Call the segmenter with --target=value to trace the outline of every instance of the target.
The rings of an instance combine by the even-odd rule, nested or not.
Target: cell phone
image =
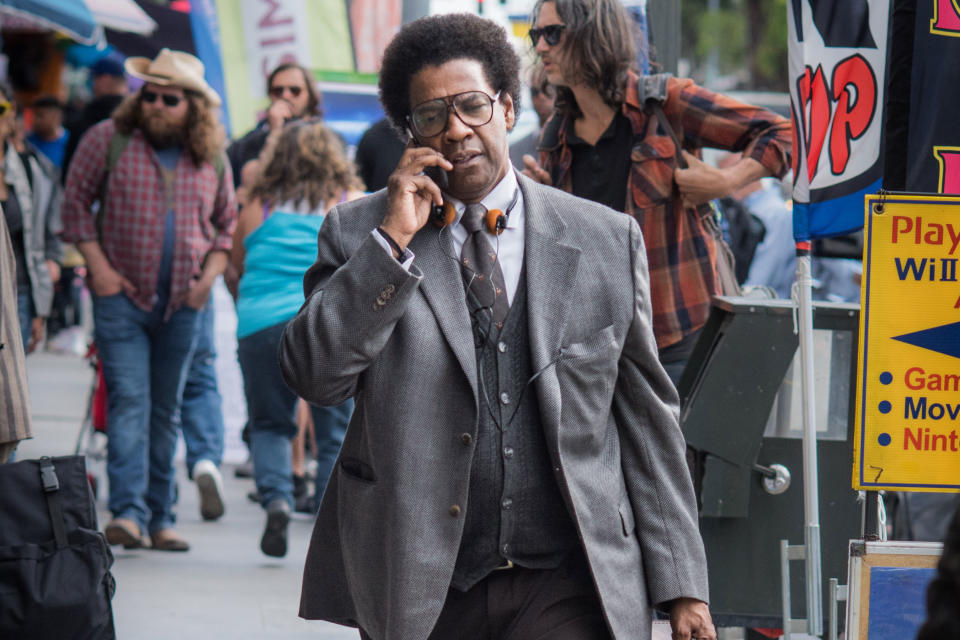
[[[424,168],[423,173],[439,186],[442,191],[446,191],[449,183],[447,173],[440,166],[430,166]],[[411,146],[418,147],[423,146],[416,138],[411,130],[407,130]],[[443,206],[434,205],[431,214],[435,216],[443,217]]]
[[[424,168],[424,174],[436,183],[443,192],[448,188],[448,177],[446,172],[440,166],[430,166]]]

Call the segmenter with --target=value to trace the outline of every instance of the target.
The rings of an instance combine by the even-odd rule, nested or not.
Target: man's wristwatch
[[[388,243],[397,255],[395,257],[398,262],[402,264],[404,262],[410,257],[410,253],[409,249],[400,247],[399,245],[385,230],[378,226],[376,230]]]

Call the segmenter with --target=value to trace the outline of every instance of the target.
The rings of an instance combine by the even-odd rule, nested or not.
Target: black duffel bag
[[[16,638],[20,640],[114,640],[115,636],[111,602],[116,582],[110,572],[113,556],[102,533],[98,531],[94,502],[86,474],[85,459],[80,455],[0,464],[0,638]]]

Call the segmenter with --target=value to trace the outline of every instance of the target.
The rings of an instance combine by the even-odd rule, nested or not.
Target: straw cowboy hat
[[[175,86],[200,93],[208,98],[213,106],[218,106],[222,103],[219,95],[204,81],[204,65],[199,59],[188,53],[163,48],[154,60],[144,57],[131,57],[126,60],[125,67],[128,74],[154,84],[165,86]]]

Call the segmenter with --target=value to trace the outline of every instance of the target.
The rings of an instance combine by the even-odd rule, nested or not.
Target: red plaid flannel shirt
[[[643,232],[649,269],[654,331],[658,347],[663,348],[676,343],[706,323],[712,296],[721,293],[716,270],[716,241],[711,229],[703,219],[704,212],[691,208],[684,208],[673,178],[677,163],[675,146],[667,133],[659,130],[656,115],[646,115],[639,104],[636,76],[631,74],[622,111],[630,121],[634,136],[631,155],[632,165],[627,184],[626,212],[636,218]],[[742,152],[767,168],[773,176],[782,177],[790,167],[791,133],[790,122],[767,110],[747,105],[697,86],[691,80],[671,78],[667,85],[667,97],[663,104],[664,112],[683,148],[696,155],[703,146]],[[554,185],[568,192],[572,191],[572,152],[565,142],[573,120],[557,114],[547,123],[539,146],[541,164],[552,176]]]
[[[80,142],[68,172],[63,210],[64,239],[69,242],[98,241],[112,266],[138,289],[132,301],[144,310],[152,309],[157,299],[156,292],[164,234],[166,215],[170,207],[160,164],[155,152],[139,131],[134,131],[109,176],[105,176],[108,148],[115,126],[113,120],[106,120],[90,129]],[[230,166],[225,157],[223,177],[218,181],[217,170],[209,161],[197,168],[187,154],[182,154],[176,166],[172,189],[176,234],[169,305],[166,311],[167,316],[181,306],[192,278],[199,277],[207,254],[214,250],[230,251],[237,214],[237,208]],[[107,181],[99,236],[95,216],[90,207],[100,196],[105,177]]]

